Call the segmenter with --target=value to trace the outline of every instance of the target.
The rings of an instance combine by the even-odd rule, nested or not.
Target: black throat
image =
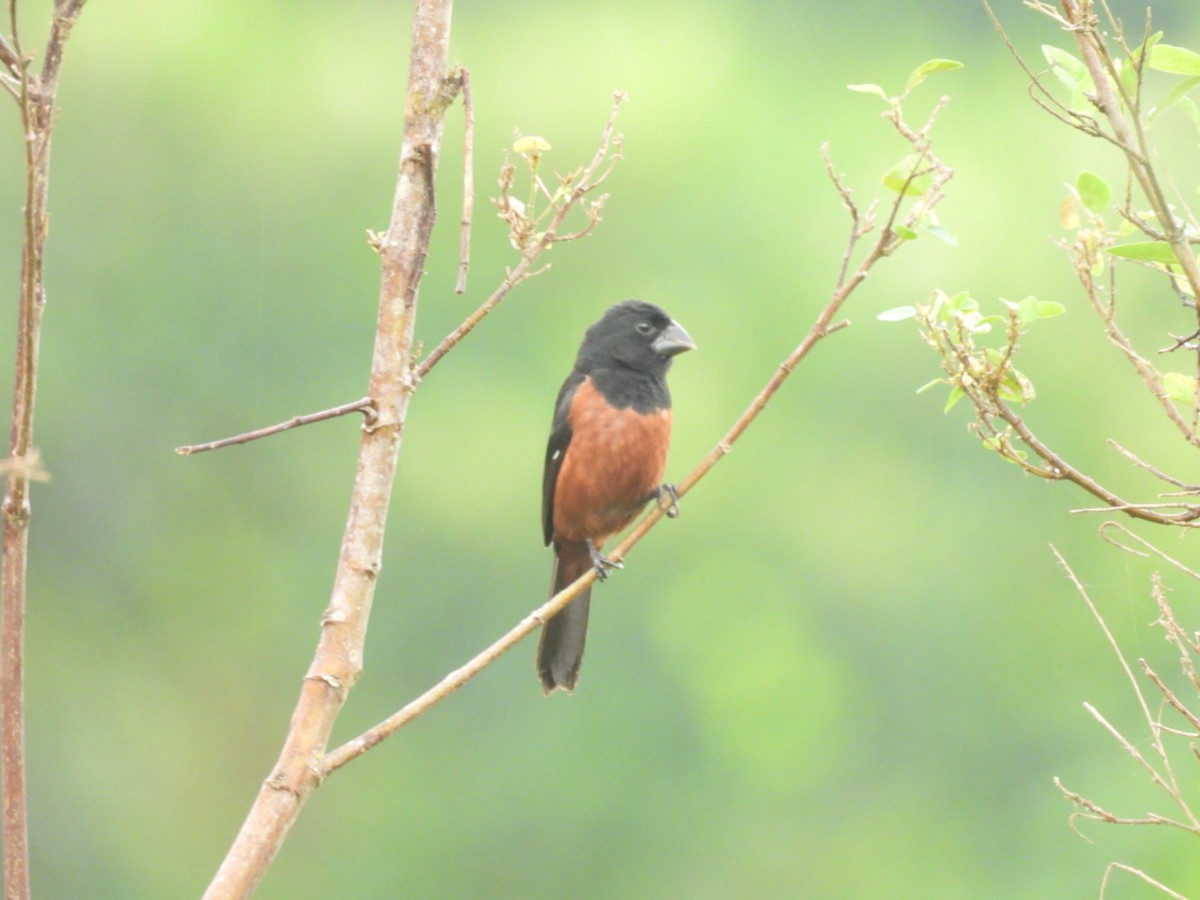
[[[611,406],[622,409],[631,408],[638,413],[646,414],[670,408],[671,400],[664,374],[648,373],[620,366],[615,368],[595,368],[589,373],[596,388]]]

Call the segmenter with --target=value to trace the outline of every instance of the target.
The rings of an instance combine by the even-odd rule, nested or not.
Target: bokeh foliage
[[[1079,704],[1137,720],[1117,665],[1046,545],[1062,549],[1135,655],[1159,653],[1145,564],[1098,541],[1098,518],[1067,513],[1085,498],[1001,464],[964,431],[967,413],[914,390],[938,373],[926,347],[876,313],[927,299],[933,287],[1014,301],[1031,294],[1067,307],[1022,344],[1021,369],[1038,383],[1038,429],[1081,467],[1134,481],[1103,441],[1111,436],[1178,471],[1190,460],[1092,319],[1060,250],[1059,204],[1081,169],[1120,184],[1118,160],[1040,114],[980,8],[959,2],[501,4],[459,0],[451,51],[474,77],[479,197],[470,292],[454,297],[460,120],[452,115],[439,181],[441,218],[422,291],[419,330],[430,347],[484,297],[514,257],[485,200],[515,128],[550,140],[546,164],[565,171],[589,156],[615,88],[631,94],[619,120],[626,152],[597,233],[552,253],[553,268],[517,293],[428,378],[412,408],[363,679],[341,720],[344,737],[374,722],[485,644],[544,596],[551,562],[538,537],[540,464],[553,398],[583,330],[607,304],[633,295],[664,305],[700,344],[672,373],[677,418],[672,473],[691,468],[805,331],[834,281],[848,225],[817,154],[824,140],[862,202],[905,151],[871,97],[846,91],[847,83],[898,85],[920,60],[953,57],[967,67],[932,77],[913,103],[953,96],[935,131],[940,153],[958,172],[938,213],[959,246],[922,238],[880,267],[845,311],[855,322],[809,358],[734,452],[598,593],[586,667],[575,697],[542,699],[526,647],[404,733],[332,777],[311,802],[260,892],[262,897],[1093,896],[1104,864],[1120,857],[1183,889],[1200,887],[1195,848],[1164,832],[1087,829],[1095,845],[1072,835],[1053,776],[1138,812],[1154,798]],[[317,633],[344,519],[357,435],[350,419],[186,461],[170,449],[356,398],[365,388],[378,273],[363,230],[384,226],[393,186],[407,48],[407,16],[397,3],[124,2],[87,7],[65,63],[51,190],[52,228],[37,442],[54,480],[36,492],[29,625],[29,745],[34,887],[44,897],[195,896],[207,882],[274,758]],[[20,187],[16,117],[0,116],[0,284],[16,285]],[[1125,305],[1147,336],[1176,327],[1178,303],[1149,278],[1125,281]],[[997,8],[1026,56],[1065,38],[1013,1]],[[1154,10],[1172,45],[1200,46],[1192,4],[1170,0]],[[1195,129],[1183,115],[1160,123],[1169,158],[1194,153]],[[1,372],[10,372],[13,315],[0,316]],[[47,15],[26,3],[27,45]],[[1117,12],[1140,24],[1141,7],[1123,2]]]

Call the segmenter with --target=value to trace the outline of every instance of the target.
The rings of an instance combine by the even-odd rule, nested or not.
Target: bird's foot
[[[669,498],[669,504],[666,508],[665,515],[670,518],[677,518],[680,512],[679,503],[679,498],[676,485],[664,483],[656,488],[651,495],[654,500],[661,505],[663,502],[664,498]]]
[[[605,581],[612,570],[624,568],[623,563],[608,558],[601,554],[598,549],[589,538],[586,543],[598,580]]]

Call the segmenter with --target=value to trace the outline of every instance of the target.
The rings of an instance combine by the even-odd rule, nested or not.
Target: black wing
[[[561,465],[572,436],[572,431],[568,418],[568,411],[576,390],[585,377],[580,373],[573,371],[561,388],[556,401],[555,410],[546,452],[543,481],[542,524],[545,544],[549,545],[553,540],[554,494]]]

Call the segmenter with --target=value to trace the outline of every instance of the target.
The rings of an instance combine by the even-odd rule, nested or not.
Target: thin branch
[[[802,341],[780,364],[765,385],[711,451],[676,487],[675,498],[664,497],[606,557],[616,563],[622,562],[633,547],[674,508],[676,499],[684,497],[729,451],[803,359],[824,338],[850,325],[849,320],[833,321],[844,304],[879,261],[892,253],[904,242],[894,230],[908,191],[902,189],[893,201],[887,221],[874,244],[848,279],[843,266],[833,293]],[[383,741],[468,682],[568,603],[596,579],[595,570],[591,570],[524,618],[506,634],[403,708],[328,754],[320,771],[323,777]],[[942,188],[954,173],[924,147],[934,173],[930,189],[903,218],[907,226],[929,213],[942,197]],[[831,180],[845,204],[848,193],[826,158]],[[920,132],[922,140],[932,125],[932,118]],[[862,236],[855,228],[850,242]],[[603,157],[598,154],[593,164],[597,166]],[[909,130],[908,136],[918,137]]]
[[[556,241],[582,236],[596,222],[595,218],[585,231],[563,236],[558,233],[568,215],[583,198],[602,183],[612,171],[611,166],[603,172],[599,171],[606,161],[613,162],[610,152],[619,139],[614,132],[619,107],[628,97],[622,92],[615,92],[609,115],[601,134],[597,150],[589,164],[582,170],[569,194],[556,209],[548,226],[539,238],[524,249],[521,259],[489,297],[435,347],[416,369],[417,379],[423,379],[435,365],[501,303],[511,290],[523,281],[545,270],[532,268],[544,252]]]
[[[1056,547],[1051,545],[1052,552],[1093,616],[1117,658],[1131,686],[1151,735],[1150,745],[1160,760],[1162,768],[1161,772],[1117,729],[1091,704],[1085,702],[1084,707],[1117,741],[1122,748],[1147,772],[1153,782],[1167,794],[1186,817],[1186,822],[1152,813],[1144,819],[1123,819],[1066,790],[1056,778],[1056,783],[1070,799],[1103,821],[1119,824],[1165,824],[1200,835],[1200,823],[1190,809],[1179,788],[1163,738],[1163,729],[1151,711],[1140,684],[1118,643],[1081,582]],[[1151,678],[1166,698],[1170,693],[1156,676]],[[1142,667],[1148,670],[1143,660]]]
[[[51,140],[56,114],[54,106],[65,44],[85,0],[68,0],[55,5],[41,75],[35,75],[26,62],[18,31],[17,0],[8,0],[11,41],[0,44],[0,59],[8,68],[4,85],[17,97],[25,146],[25,194],[16,355],[7,484],[0,510],[3,522],[0,585],[0,790],[2,794],[5,897],[20,900],[29,897],[27,806],[24,749],[24,627],[27,589],[28,537],[31,514],[30,485],[38,470],[33,435],[42,317],[45,304],[44,260],[48,228],[48,190]]]
[[[296,416],[283,422],[252,431],[202,444],[181,446],[174,449],[177,454],[184,456],[215,450],[225,447],[245,443],[305,425],[338,417],[355,412],[363,413],[366,426],[371,426],[378,417],[372,400],[369,396],[362,399],[314,413]]]
[[[474,202],[473,154],[474,140],[474,111],[469,70],[460,67],[457,74],[460,80],[464,107],[463,190],[463,207],[460,228],[460,255],[459,270],[455,288],[456,294],[463,294],[466,290],[470,253],[471,228]]]
[[[1149,886],[1157,889],[1175,900],[1189,900],[1186,896],[1178,893],[1150,876],[1141,870],[1125,864],[1113,862],[1106,869],[1101,884],[1100,899],[1105,898],[1110,877],[1114,871],[1123,871],[1140,879]]]
[[[619,146],[619,137],[613,134],[618,107],[627,98],[624,93],[616,91],[609,117],[601,135],[599,147],[591,162],[576,174],[573,188],[555,209],[555,213],[544,233],[523,250],[520,260],[491,295],[434,348],[432,352],[413,368],[411,377],[414,388],[442,358],[481,322],[519,284],[544,272],[549,266],[534,268],[534,264],[553,243],[582,237],[597,223],[603,198],[594,202],[589,214],[589,223],[582,230],[563,235],[558,232],[572,210],[612,172],[611,164],[616,160],[611,154],[613,146]],[[207,443],[180,447],[174,451],[183,456],[244,443],[277,434],[284,431],[358,411],[364,412],[368,428],[374,424],[373,404],[369,397],[317,412],[298,416],[284,422]],[[451,98],[459,85],[466,99],[469,95],[469,73],[464,69],[447,81],[453,88],[443,96]],[[386,236],[369,232],[369,244],[382,253]],[[610,166],[598,175],[598,171],[607,160]],[[467,227],[469,217],[464,213],[463,225]],[[460,263],[460,278],[466,274]]]
[[[1185,493],[1200,493],[1200,485],[1189,484],[1167,474],[1145,461],[1113,439],[1109,439],[1108,443],[1135,465],[1162,480],[1178,487]]]
[[[1076,270],[1091,301],[1104,326],[1108,340],[1121,350],[1138,374],[1167,417],[1191,445],[1200,447],[1200,437],[1179,412],[1163,385],[1161,377],[1153,365],[1139,353],[1116,322],[1115,304],[1102,302],[1088,266],[1077,265]]]
[[[596,580],[595,569],[589,569],[586,573],[532,612],[498,640],[396,712],[363,733],[327,754],[322,767],[322,777],[344,765],[373,747],[415,719],[430,708],[463,686],[523,639],[551,618]]]
[[[1141,826],[1154,825],[1160,826],[1164,825],[1177,826],[1181,824],[1166,818],[1153,814],[1138,818],[1120,816],[1100,806],[1093,801],[1065,787],[1059,778],[1055,777],[1054,782],[1066,798],[1088,812],[1078,815],[1108,824]],[[1192,830],[1185,826],[1181,826],[1185,830]]]
[[[1200,506],[1177,504],[1163,504],[1171,508],[1182,508],[1181,512],[1174,514],[1159,513],[1154,510],[1155,504],[1137,504],[1127,502],[1070,464],[1040,440],[1013,409],[998,398],[992,398],[994,412],[1014,430],[1024,444],[1032,450],[1046,465],[1046,469],[1040,469],[1018,460],[1028,471],[1046,478],[1070,481],[1104,502],[1109,508],[1121,510],[1133,517],[1160,524],[1168,524],[1191,527],[1200,527],[1194,520],[1200,519]]]
[[[1188,525],[1188,519],[1195,518],[1193,514],[1200,508],[1195,505],[1178,502],[1146,503],[1113,502],[1109,505],[1101,507],[1091,507],[1073,508],[1068,511],[1073,514],[1102,513],[1117,511],[1125,512],[1147,521],[1153,521],[1159,524]],[[1156,517],[1153,513],[1157,510],[1182,510],[1174,517]],[[1192,527],[1200,527],[1200,525],[1192,525]]]
[[[1077,593],[1081,596],[1100,628],[1129,681],[1147,722],[1153,722],[1153,718],[1138,681],[1113,634],[1077,575],[1056,547],[1052,544],[1051,551],[1075,588]]]
[[[1187,707],[1174,693],[1143,658],[1139,664],[1145,674],[1160,691],[1167,703],[1185,718],[1200,733],[1200,718]],[[1200,735],[1193,733],[1193,737]]]
[[[861,215],[853,199],[851,190],[845,184],[841,176],[835,170],[831,156],[829,141],[821,145],[821,155],[824,162],[827,175],[841,199],[842,204],[850,217],[850,232],[835,281],[835,286],[841,286],[845,282],[854,253],[861,239],[873,229],[876,205],[873,201]]]
[[[393,714],[328,754],[322,770],[323,775],[333,771],[375,746],[467,683],[569,603],[596,579],[595,570],[590,568],[584,575],[529,614],[508,632],[465,664],[447,675],[435,685]],[[713,450],[676,488],[676,494],[680,499],[731,450],[734,443],[763,409],[794,368],[819,340],[850,325],[850,321],[828,322],[853,290],[851,287],[829,304],[802,343],[781,365],[768,383]],[[615,563],[623,562],[630,550],[671,510],[673,502],[668,498],[649,512],[630,533],[607,557]]]
[[[5,74],[12,78],[14,84],[20,82],[20,75],[23,65],[17,52],[4,35],[0,32],[0,64],[8,70]]]
[[[1148,814],[1148,823],[1169,825],[1195,834],[1200,835],[1200,824],[1195,819],[1183,799],[1171,769],[1167,755],[1161,739],[1161,730],[1153,718],[1147,720],[1153,738],[1151,743],[1162,759],[1167,775],[1163,776],[1141,752],[1091,704],[1083,703],[1085,708],[1114,738],[1118,743],[1146,772],[1150,777],[1152,782],[1167,794],[1188,816],[1191,822],[1184,822],[1154,813]]]
[[[1200,653],[1200,635],[1186,631],[1177,620],[1164,591],[1160,575],[1156,572],[1152,577],[1152,595],[1159,609],[1159,617],[1155,624],[1160,625],[1166,633],[1167,640],[1177,649],[1181,669],[1195,691],[1200,695],[1200,675],[1197,671],[1194,657]]]
[[[1117,547],[1145,558],[1148,554],[1133,549],[1121,544],[1106,533],[1110,529],[1115,529],[1120,531],[1128,537],[1139,543],[1149,551],[1158,556],[1178,570],[1192,578],[1200,581],[1200,573],[1186,566],[1134,532],[1122,523],[1115,521],[1109,521],[1102,524],[1100,528],[1100,534],[1103,539]]]

